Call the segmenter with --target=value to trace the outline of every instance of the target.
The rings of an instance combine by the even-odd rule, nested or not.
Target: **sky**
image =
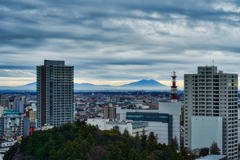
[[[170,85],[172,71],[176,71],[179,88],[183,87],[183,74],[197,73],[197,66],[213,65],[213,60],[218,69],[225,72],[236,73],[240,74],[240,0],[226,0],[197,0],[128,0],[126,1],[120,0],[35,0],[1,0],[0,5],[0,86],[15,86],[22,85],[36,81],[36,66],[43,65],[44,59],[57,60],[65,60],[65,65],[75,66],[75,83],[111,84],[115,86],[125,84],[143,79],[154,79],[166,85]]]

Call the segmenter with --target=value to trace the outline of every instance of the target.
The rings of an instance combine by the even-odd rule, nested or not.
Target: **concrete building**
[[[14,110],[18,110],[20,114],[24,113],[23,102],[24,101],[16,100],[14,102]]]
[[[148,122],[148,133],[152,132],[156,135],[157,133],[158,139],[158,143],[162,143],[169,144],[174,137],[176,136],[178,140],[179,145],[180,143],[180,122],[181,108],[181,104],[179,103],[168,103],[160,102],[159,105],[158,109],[140,108],[133,107],[135,108],[133,108],[117,107],[117,118],[121,121],[131,120],[135,121],[139,121]]]
[[[113,107],[112,104],[109,104],[109,106],[105,106],[104,109],[104,119],[115,118],[116,118],[116,107]]]
[[[113,119],[100,119],[94,118],[96,119],[89,119],[87,120],[87,124],[90,124],[96,126],[101,130],[108,130],[115,129],[119,131],[120,133],[124,133],[124,130],[127,129],[130,135],[135,136],[137,132],[141,135],[144,128],[145,132],[145,134],[148,135],[148,122],[134,121],[121,121],[123,122],[116,121]]]
[[[22,137],[23,135],[23,127],[24,129],[23,122],[23,116],[19,115],[19,111],[5,110],[4,111],[4,115],[1,117],[4,119],[0,121],[3,123],[3,131],[4,135],[9,135],[13,138]],[[2,125],[1,123],[0,126]]]
[[[24,126],[23,130],[24,128],[23,133],[23,138],[27,137],[28,135],[29,137],[30,125],[30,118],[28,117],[24,117],[23,120],[23,126]]]
[[[9,108],[9,99],[6,97],[5,97],[1,99],[1,106],[3,106]]]
[[[73,122],[74,106],[74,67],[72,66],[66,66],[64,61],[57,61],[45,60],[43,66],[37,66],[37,127],[40,128],[46,124],[54,126],[59,126],[62,124],[69,122]]]
[[[238,74],[224,73],[221,71],[217,72],[217,66],[204,66],[202,67],[198,67],[198,74],[184,74],[184,92],[185,97],[184,106],[184,125],[185,133],[184,147],[188,147],[192,149],[192,135],[193,135],[191,127],[193,126],[192,121],[192,116],[211,116],[222,117],[223,124],[222,143],[217,145],[223,148],[222,152],[225,155],[227,155],[229,160],[237,159],[238,155],[238,117],[237,113],[238,101]],[[206,130],[201,132],[207,132]],[[210,147],[209,145],[204,147]]]
[[[207,146],[210,148],[210,147],[214,141],[215,142],[217,143],[221,153],[222,155],[222,145],[218,145],[221,144],[223,139],[222,136],[222,129],[223,131],[222,122],[222,117],[210,116],[192,116],[191,121],[192,126],[191,129],[192,134],[191,139],[191,143],[192,149],[203,148]]]
[[[23,96],[22,96],[21,100],[23,101],[23,105],[28,105],[28,99],[30,98]]]
[[[37,118],[37,112],[35,111],[29,111],[30,122],[35,122]]]

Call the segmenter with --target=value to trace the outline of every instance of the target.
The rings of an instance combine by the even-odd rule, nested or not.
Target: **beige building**
[[[31,111],[29,112],[30,122],[35,122],[36,121],[37,115],[36,111]]]

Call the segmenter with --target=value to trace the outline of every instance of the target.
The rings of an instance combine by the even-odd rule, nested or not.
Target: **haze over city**
[[[36,81],[36,66],[41,65],[44,59],[48,59],[65,60],[66,65],[71,65],[75,67],[75,75],[74,79],[75,83],[92,83],[98,85],[106,84],[116,86],[138,81],[142,79],[153,79],[163,84],[170,86],[171,82],[171,72],[175,70],[177,74],[178,85],[180,89],[183,87],[183,74],[192,73],[197,73],[197,66],[212,65],[213,59],[218,69],[227,72],[239,73],[239,58],[238,54],[240,50],[239,42],[240,42],[239,14],[240,10],[240,1],[220,1],[216,0],[208,1],[175,0],[165,1],[131,1],[110,0],[100,1],[32,1],[28,0],[18,1],[10,0],[8,1],[2,1],[0,5],[0,36],[1,40],[0,47],[0,76],[1,74],[0,86],[15,86],[28,84]]]

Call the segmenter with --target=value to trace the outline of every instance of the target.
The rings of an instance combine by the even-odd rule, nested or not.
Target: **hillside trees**
[[[113,130],[100,131],[97,127],[85,124],[87,123],[78,121],[74,124],[68,123],[64,124],[59,127],[55,127],[49,130],[41,131],[36,131],[31,135],[23,139],[22,143],[20,144],[17,143],[8,150],[5,155],[4,160],[11,160],[15,157],[27,158],[37,160],[75,160],[79,159],[84,160],[153,160],[157,159],[168,160],[183,160],[188,154],[186,150],[177,153],[175,147],[171,145],[162,144],[157,142],[157,136],[152,132],[147,135],[143,129],[142,134],[137,133],[135,137],[130,135],[127,130],[121,135],[119,131],[112,129]]]

